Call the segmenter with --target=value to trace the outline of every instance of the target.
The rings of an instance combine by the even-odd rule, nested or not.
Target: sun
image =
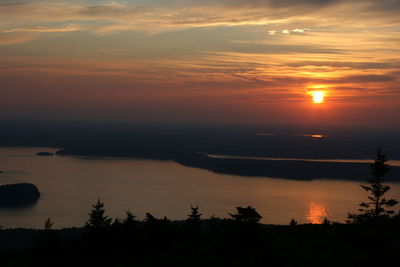
[[[313,102],[317,104],[320,104],[324,102],[325,94],[325,92],[323,91],[312,91],[311,94],[313,98]]]

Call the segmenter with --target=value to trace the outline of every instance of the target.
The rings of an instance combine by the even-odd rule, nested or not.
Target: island
[[[38,156],[53,156],[54,154],[50,152],[39,152],[35,154]]]
[[[7,208],[20,207],[27,206],[35,204],[40,197],[40,193],[38,189],[35,185],[28,183],[19,183],[15,184],[0,185],[0,208]]]

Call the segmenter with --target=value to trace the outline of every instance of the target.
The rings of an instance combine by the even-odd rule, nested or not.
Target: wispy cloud
[[[34,27],[16,28],[2,31],[5,33],[20,32],[40,32],[44,33],[63,32],[67,32],[78,31],[83,29],[82,27],[76,24],[67,24],[69,25],[65,25],[56,27],[43,27],[37,26],[39,27]]]
[[[10,33],[4,34],[0,33],[0,45],[7,45],[24,43],[30,41],[34,39],[37,35],[32,33]]]
[[[7,18],[8,22],[18,24],[30,22],[34,19],[38,22],[94,21],[101,21],[108,25],[103,25],[96,29],[96,25],[92,25],[93,31],[102,32],[114,30],[129,30],[133,29],[150,30],[173,30],[179,28],[225,26],[286,24],[295,22],[302,23],[312,22],[312,26],[331,25],[346,25],[354,27],[366,23],[388,25],[400,22],[398,17],[399,5],[390,0],[345,1],[341,0],[319,1],[313,0],[291,1],[269,1],[259,0],[249,1],[239,0],[193,1],[185,0],[173,2],[157,1],[145,1],[141,0],[136,2],[124,1],[114,1],[99,5],[94,1],[82,1],[65,2],[61,1],[53,2],[25,2],[0,4],[0,17]],[[301,32],[302,28],[296,28],[291,30],[287,28],[279,31],[283,32]]]

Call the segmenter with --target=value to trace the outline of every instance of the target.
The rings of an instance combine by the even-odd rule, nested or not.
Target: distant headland
[[[50,152],[39,152],[35,154],[38,156],[53,156],[54,154]]]
[[[263,160],[251,159],[229,158],[214,158],[202,153],[191,153],[184,152],[172,153],[152,151],[139,151],[118,149],[82,148],[75,148],[73,149],[65,149],[55,152],[59,155],[70,156],[105,157],[121,157],[160,160],[171,160],[188,167],[192,167],[204,169],[212,171],[216,173],[244,176],[252,176],[298,180],[305,180],[328,179],[356,181],[363,181],[369,174],[369,166],[365,163],[335,162],[314,162],[303,160]],[[391,172],[386,179],[390,182],[400,181],[400,167],[393,166]]]

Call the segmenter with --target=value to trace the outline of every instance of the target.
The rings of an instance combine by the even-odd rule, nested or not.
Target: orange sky
[[[256,0],[252,1],[238,0],[169,0],[137,1],[53,1],[0,2],[0,118],[11,118],[15,117],[109,119],[142,121],[207,122],[238,122],[271,124],[378,125],[395,126],[400,113],[400,16],[400,2],[388,0],[323,1],[311,0]],[[325,103],[318,105],[313,103],[309,92],[316,89],[326,91]]]

